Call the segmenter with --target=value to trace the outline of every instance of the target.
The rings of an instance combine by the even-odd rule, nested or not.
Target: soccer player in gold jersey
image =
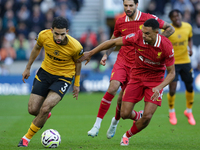
[[[33,82],[33,86],[28,105],[28,110],[30,114],[35,116],[32,122],[28,131],[21,139],[17,147],[27,147],[31,139],[37,131],[41,129],[47,120],[49,116],[48,116],[54,106],[56,106],[61,100],[67,91],[69,87],[72,82],[74,75],[75,77],[73,92],[73,97],[78,99],[79,87],[80,79],[81,63],[75,61],[83,55],[83,49],[80,43],[74,38],[67,34],[69,30],[68,27],[68,22],[66,18],[60,17],[56,17],[52,23],[52,27],[53,28],[41,31],[36,39],[37,41],[32,51],[27,65],[22,75],[23,82],[30,76],[30,72],[31,66],[34,61],[40,52],[42,47],[44,47],[45,53],[45,57],[42,63],[40,68],[37,73]]]
[[[174,103],[175,105],[175,96],[178,78],[179,74],[180,75],[182,80],[185,84],[186,89],[185,93],[186,99],[186,109],[184,112],[184,114],[188,119],[189,124],[194,125],[196,124],[195,120],[192,113],[192,108],[194,100],[193,79],[193,70],[191,66],[191,62],[189,56],[191,56],[193,52],[192,51],[192,28],[190,24],[185,22],[181,21],[182,17],[180,11],[175,9],[176,10],[172,10],[169,14],[169,18],[171,19],[172,23],[171,25],[175,28],[175,32],[169,38],[172,44],[174,49],[175,65],[176,74],[175,78],[169,85],[169,92],[167,96],[168,100],[169,108],[169,116],[170,116],[169,120],[172,125],[176,125],[177,124],[177,120],[175,112]]]

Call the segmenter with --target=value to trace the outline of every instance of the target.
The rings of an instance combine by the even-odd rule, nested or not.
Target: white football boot
[[[89,131],[88,132],[88,136],[90,136],[94,138],[94,137],[98,135],[99,131],[99,128],[97,126],[93,126],[93,128]]]
[[[113,117],[111,121],[111,124],[108,130],[107,131],[107,138],[110,139],[114,136],[117,128],[118,122],[119,124],[119,120],[115,120],[115,117]]]

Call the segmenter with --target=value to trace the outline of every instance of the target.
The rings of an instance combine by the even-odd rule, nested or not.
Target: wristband
[[[75,78],[74,85],[76,86],[80,86],[80,75],[76,75]]]

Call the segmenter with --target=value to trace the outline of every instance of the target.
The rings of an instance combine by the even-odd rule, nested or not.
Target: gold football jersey
[[[171,24],[175,29],[175,31],[169,38],[169,39],[171,42],[173,46],[174,50],[174,52],[175,64],[179,64],[190,63],[190,60],[188,52],[188,38],[191,38],[193,34],[192,33],[192,28],[190,24],[185,22],[182,22],[182,26],[179,28],[176,27]]]
[[[72,78],[75,74],[75,63],[74,61],[81,57],[83,54],[83,48],[79,42],[75,39],[69,35],[66,35],[68,39],[68,43],[65,45],[60,45],[55,43],[53,38],[53,34],[49,28],[48,30],[44,30],[39,33],[37,40],[37,44],[40,46],[44,47],[45,52],[45,56],[41,66],[44,70],[53,75],[62,76]]]

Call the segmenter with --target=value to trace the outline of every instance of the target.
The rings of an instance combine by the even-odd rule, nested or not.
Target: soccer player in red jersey
[[[130,119],[134,120],[138,118],[139,113],[133,113],[133,110],[136,103],[140,101],[144,98],[145,105],[144,110],[142,117],[135,122],[134,121],[132,127],[122,137],[120,145],[126,146],[129,145],[129,138],[139,132],[146,127],[149,123],[158,106],[161,106],[163,90],[163,88],[167,85],[173,80],[175,76],[174,57],[174,52],[173,47],[170,41],[165,37],[159,34],[158,35],[159,25],[158,21],[152,18],[147,20],[143,25],[142,29],[134,33],[129,34],[129,35],[106,41],[101,44],[92,50],[83,54],[85,55],[78,60],[80,61],[87,60],[86,64],[88,63],[92,55],[103,50],[110,48],[114,46],[133,46],[135,49],[135,54],[134,56],[135,60],[132,66],[131,70],[130,79],[124,92],[123,97],[121,108],[120,116],[124,119]],[[164,78],[166,68],[169,74]]]
[[[107,132],[107,138],[111,139],[114,135],[120,118],[120,110],[123,92],[130,78],[129,76],[131,67],[135,61],[134,58],[135,53],[134,48],[133,46],[123,46],[121,47],[116,47],[120,49],[118,54],[117,59],[112,70],[109,87],[102,99],[100,105],[96,120],[93,127],[89,132],[88,130],[88,135],[93,137],[97,136],[102,120],[107,112],[110,106],[112,100],[116,94],[120,86],[122,90],[120,91],[117,102],[116,111],[115,117],[112,118],[111,124]],[[161,28],[165,30],[162,34],[163,35],[167,37],[168,37],[174,32],[174,28],[169,24],[165,22],[157,17],[153,15],[145,13],[142,12],[137,9],[138,5],[138,0],[123,0],[124,10],[126,14],[126,15],[120,18],[116,21],[114,32],[111,38],[112,39],[114,39],[121,36],[124,36],[137,31],[141,29],[143,24],[147,19],[154,18],[159,22],[159,28]],[[107,58],[112,51],[112,49],[107,51],[107,52],[103,57],[101,61],[102,66],[103,65],[107,64],[106,63]],[[135,113],[139,113],[137,112],[132,112]]]

